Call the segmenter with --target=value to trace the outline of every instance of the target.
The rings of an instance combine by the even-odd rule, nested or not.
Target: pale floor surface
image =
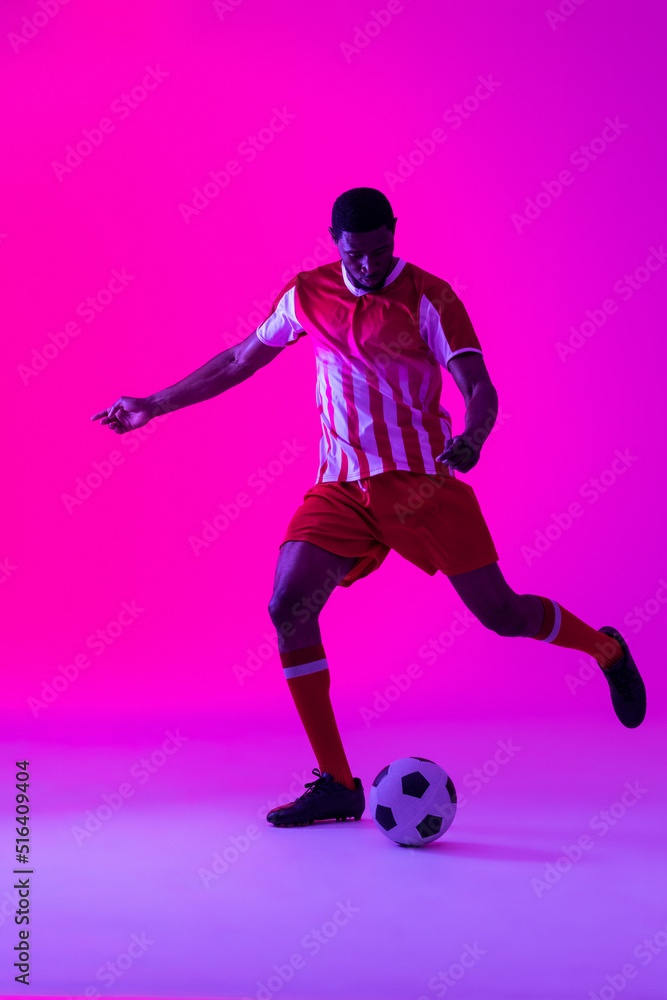
[[[620,992],[628,1000],[664,1000],[667,996],[667,867],[664,830],[667,818],[662,723],[632,731],[579,719],[476,721],[442,732],[435,723],[353,733],[349,741],[367,792],[374,775],[386,762],[409,753],[431,757],[450,770],[464,803],[445,837],[420,851],[396,847],[379,833],[367,811],[360,822],[274,830],[263,818],[271,799],[298,786],[291,769],[300,760],[299,785],[310,777],[301,739],[263,733],[264,745],[203,742],[191,737],[147,777],[138,762],[160,744],[87,747],[34,743],[28,747],[35,784],[32,920],[32,986],[14,984],[10,953],[16,941],[10,874],[0,889],[0,989],[4,995],[83,995],[177,997],[414,1000],[446,996],[461,1000],[610,1000]],[[104,793],[112,802],[97,830],[77,844],[75,828],[104,804]],[[15,754],[26,754],[26,744],[3,745],[3,785],[10,787]],[[501,767],[490,765],[500,740],[516,750]],[[563,856],[581,837],[588,848],[571,864]],[[15,832],[3,806],[2,842],[9,847]],[[118,789],[124,782],[133,791],[118,808]],[[214,870],[214,854],[227,858],[227,870]],[[487,778],[476,786],[473,767]],[[4,872],[9,873],[11,857],[5,850]]]

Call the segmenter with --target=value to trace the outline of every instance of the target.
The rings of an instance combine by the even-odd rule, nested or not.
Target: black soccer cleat
[[[354,778],[356,788],[352,791],[342,784],[335,782],[332,775],[314,768],[312,773],[317,775],[316,780],[305,784],[307,790],[293,802],[271,809],[266,817],[268,822],[275,826],[296,826],[311,825],[317,820],[330,820],[345,821],[349,817],[360,820],[365,807],[365,798],[360,778]]]
[[[601,668],[609,684],[613,706],[617,716],[624,726],[631,728],[635,728],[641,724],[645,717],[646,709],[646,695],[645,686],[624,639],[616,629],[610,626],[605,626],[597,630],[617,640],[621,647],[624,654],[620,660],[609,669]]]

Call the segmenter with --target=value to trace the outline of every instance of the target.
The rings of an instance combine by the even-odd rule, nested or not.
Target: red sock
[[[321,771],[330,773],[336,781],[353,790],[355,786],[335,719],[329,695],[330,675],[322,643],[279,654],[290,691]]]
[[[623,650],[617,640],[592,628],[550,599],[540,597],[544,607],[545,616],[542,627],[533,639],[550,642],[556,645],[576,649],[589,654],[606,670],[623,656]]]

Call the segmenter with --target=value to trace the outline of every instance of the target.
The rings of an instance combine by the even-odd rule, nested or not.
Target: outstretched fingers
[[[118,410],[118,409],[122,407],[122,403],[120,399],[109,408],[103,410],[92,416],[90,420],[96,420],[101,418],[101,424],[108,424],[113,421]]]

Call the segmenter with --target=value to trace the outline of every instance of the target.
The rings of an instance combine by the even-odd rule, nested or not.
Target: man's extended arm
[[[191,374],[172,386],[157,392],[148,397],[158,413],[170,412],[211,398],[242,382],[276,357],[284,348],[270,347],[261,342],[254,331],[243,342],[228,349],[215,357]]]
[[[265,345],[253,332],[245,340],[221,353],[191,374],[172,386],[144,398],[121,396],[111,407],[96,414],[91,419],[101,419],[101,424],[109,424],[111,429],[118,433],[124,433],[142,426],[155,416],[173,411],[213,397],[242,382],[276,357],[284,348]]]
[[[464,398],[466,406],[465,428],[462,434],[454,437],[443,452],[436,460],[448,465],[453,469],[462,472],[468,472],[477,464],[481,448],[492,429],[497,417],[498,407],[497,393],[491,381],[481,354],[472,351],[456,355],[449,363],[448,368]]]

